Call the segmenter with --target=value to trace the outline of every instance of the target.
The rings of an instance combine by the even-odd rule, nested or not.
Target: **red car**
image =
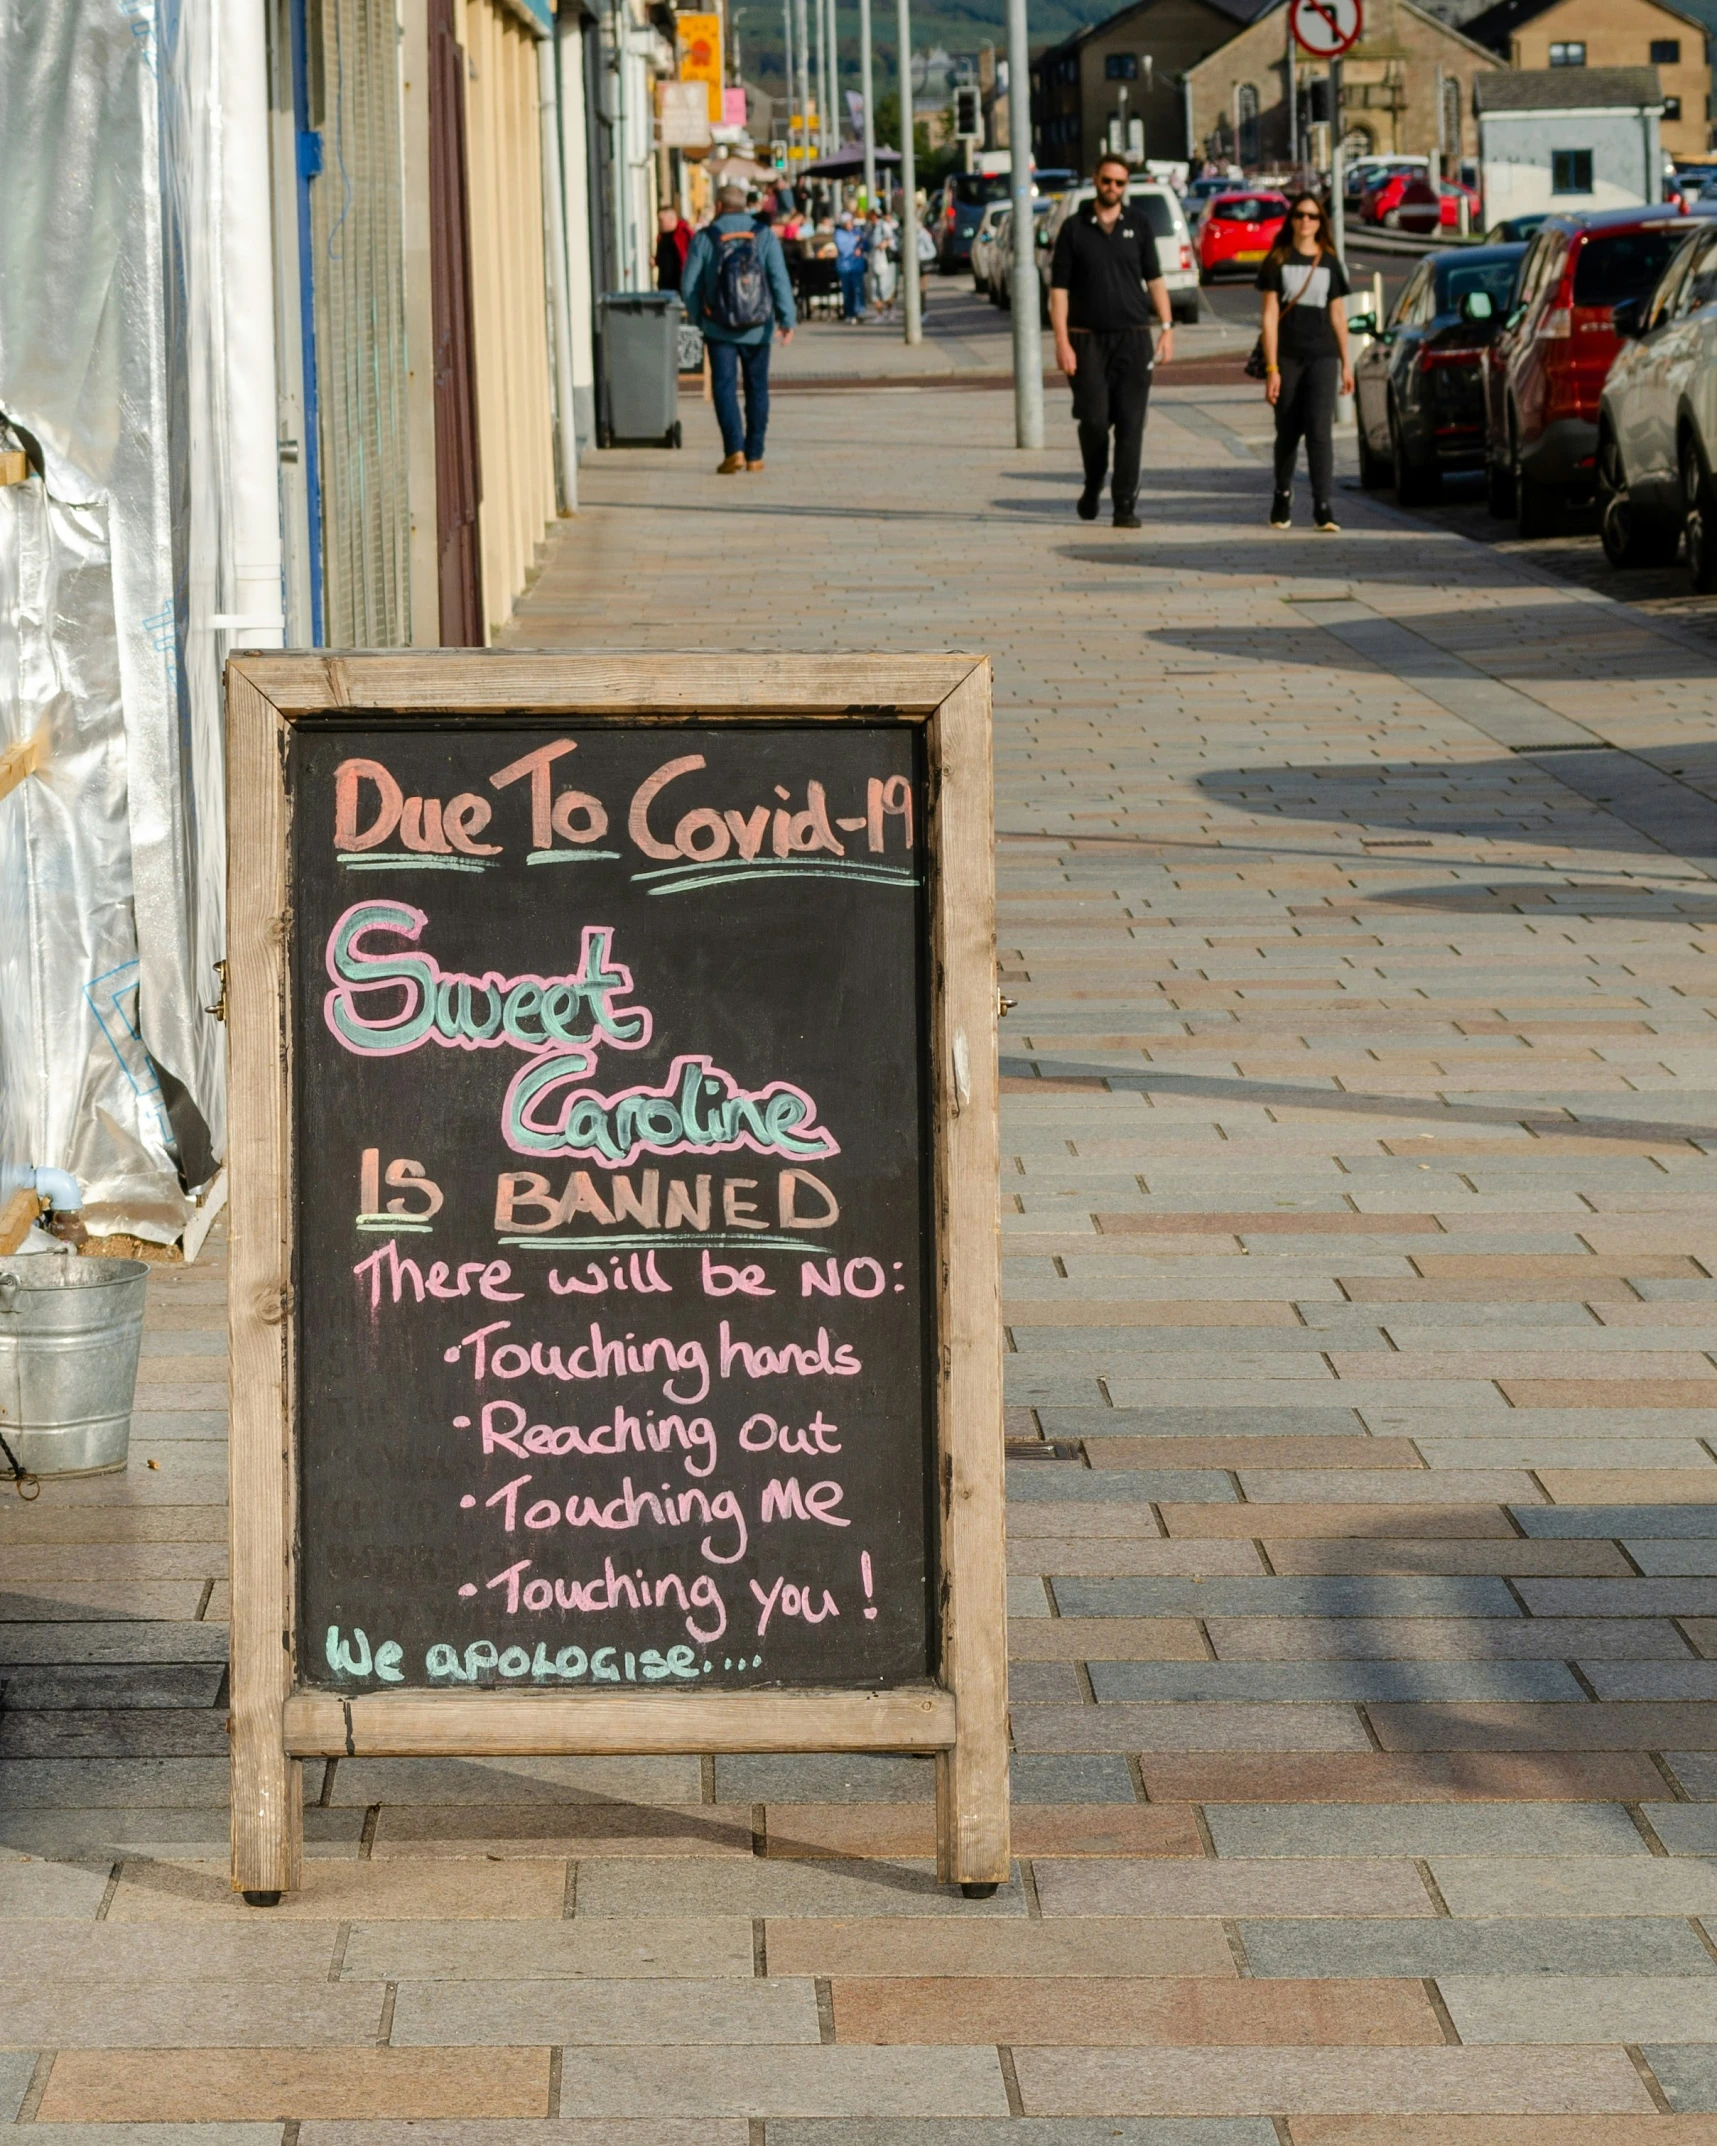
[[[1434,183],[1440,202],[1440,223],[1443,230],[1458,230],[1460,205],[1463,198],[1468,206],[1468,230],[1476,233],[1480,228],[1481,201],[1476,191],[1458,182],[1441,180]]]
[[[1197,242],[1198,263],[1201,282],[1211,282],[1222,270],[1254,271],[1275,243],[1289,211],[1286,197],[1275,192],[1238,191],[1212,196],[1200,225]]]
[[[1564,502],[1590,498],[1595,490],[1599,405],[1608,372],[1621,344],[1612,319],[1616,305],[1650,292],[1689,226],[1675,211],[1660,207],[1549,216],[1529,244],[1503,327],[1485,352],[1486,462],[1490,510],[1499,517],[1514,513],[1522,538],[1554,534]]]
[[[1408,170],[1391,173],[1363,194],[1361,201],[1362,221],[1426,237],[1438,230],[1442,216],[1442,205],[1436,186],[1421,172]]]

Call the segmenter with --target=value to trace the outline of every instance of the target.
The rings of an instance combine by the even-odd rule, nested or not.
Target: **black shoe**
[[[1113,526],[1118,529],[1134,530],[1143,527],[1140,519],[1130,506],[1125,508],[1117,506],[1113,516]]]
[[[1314,527],[1318,533],[1340,533],[1340,524],[1336,519],[1332,509],[1327,505],[1316,505],[1313,511]]]
[[[1291,497],[1288,492],[1278,491],[1273,495],[1269,517],[1270,526],[1277,529],[1285,529],[1291,526]]]
[[[1101,484],[1095,487],[1088,486],[1080,495],[1076,507],[1076,512],[1081,520],[1090,521],[1096,518],[1101,489]]]

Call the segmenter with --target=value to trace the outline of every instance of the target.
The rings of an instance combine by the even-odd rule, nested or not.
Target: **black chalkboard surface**
[[[609,725],[524,717],[475,726],[367,712],[299,720],[289,747],[301,1685],[366,1696],[394,1688],[576,1691],[900,1684],[933,1671],[931,1451],[935,1367],[923,728],[891,721]]]

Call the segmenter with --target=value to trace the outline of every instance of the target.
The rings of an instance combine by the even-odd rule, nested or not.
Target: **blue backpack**
[[[713,291],[708,308],[711,319],[722,328],[739,331],[766,325],[772,320],[773,308],[755,231],[748,229],[720,235]]]

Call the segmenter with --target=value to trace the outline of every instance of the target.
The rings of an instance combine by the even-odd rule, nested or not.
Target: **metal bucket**
[[[0,1259],[0,1430],[21,1465],[37,1475],[76,1475],[120,1468],[126,1464],[149,1266],[142,1261],[45,1255]]]

